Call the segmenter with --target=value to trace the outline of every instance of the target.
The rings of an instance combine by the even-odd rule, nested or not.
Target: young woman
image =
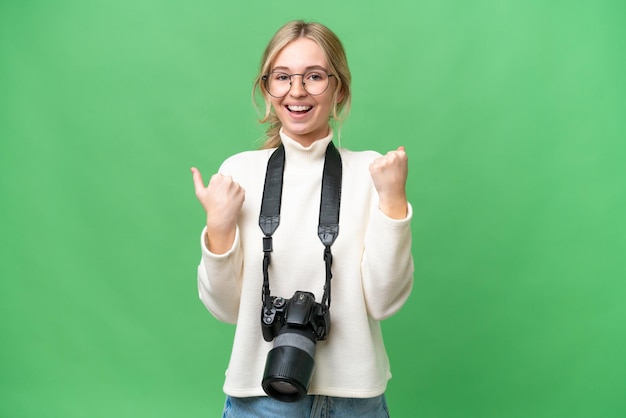
[[[270,125],[264,149],[244,152],[228,158],[206,185],[196,167],[192,169],[196,195],[208,215],[201,237],[202,258],[197,272],[200,298],[216,319],[237,325],[224,387],[227,398],[223,417],[389,417],[384,394],[391,373],[379,322],[397,312],[409,296],[413,281],[410,222],[413,211],[406,198],[407,158],[403,146],[383,156],[373,151],[353,152],[340,147],[335,160],[332,123],[348,113],[351,98],[350,75],[343,46],[335,34],[322,24],[293,21],[280,28],[266,48],[253,91],[262,95],[266,105],[264,121]],[[321,218],[338,215],[338,228],[323,226]],[[264,216],[260,210],[277,204],[280,216]],[[282,161],[279,170],[270,161]],[[341,194],[338,200],[324,194]],[[330,186],[322,193],[322,182]]]

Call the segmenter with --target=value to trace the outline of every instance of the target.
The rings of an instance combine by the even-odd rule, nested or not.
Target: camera
[[[264,391],[271,397],[281,401],[290,402],[295,402],[306,396],[313,372],[314,366],[314,359],[317,341],[326,339],[330,329],[330,317],[328,306],[316,303],[314,295],[310,292],[296,291],[291,299],[285,299],[281,297],[270,297],[270,307],[262,306],[261,319],[262,333],[265,341],[274,341],[273,349],[268,352],[262,384]]]

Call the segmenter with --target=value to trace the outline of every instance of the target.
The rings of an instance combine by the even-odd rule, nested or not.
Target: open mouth
[[[297,105],[299,106],[292,105],[288,105],[290,106],[286,106],[286,107],[291,113],[302,114],[309,112],[313,107],[314,106],[305,106]]]

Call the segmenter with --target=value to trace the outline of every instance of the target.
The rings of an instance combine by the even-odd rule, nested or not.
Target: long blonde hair
[[[261,148],[273,148],[280,144],[279,132],[282,125],[273,111],[262,77],[270,72],[274,61],[279,52],[289,43],[301,37],[306,37],[316,42],[321,48],[329,66],[329,71],[334,75],[338,82],[333,95],[333,104],[331,114],[331,120],[338,122],[340,128],[341,122],[348,116],[351,102],[351,76],[344,48],[341,42],[334,32],[320,23],[298,20],[287,23],[278,30],[267,45],[261,60],[259,72],[255,80],[252,92],[254,105],[258,108],[257,97],[257,92],[261,93],[265,107],[264,115],[259,122],[269,124],[266,134],[267,137]]]

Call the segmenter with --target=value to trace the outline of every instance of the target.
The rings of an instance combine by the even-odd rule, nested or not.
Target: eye
[[[289,75],[285,73],[272,73],[273,77],[274,80],[279,81],[289,81]]]
[[[325,78],[325,74],[320,72],[310,72],[306,74],[305,79],[311,81],[323,81]]]

